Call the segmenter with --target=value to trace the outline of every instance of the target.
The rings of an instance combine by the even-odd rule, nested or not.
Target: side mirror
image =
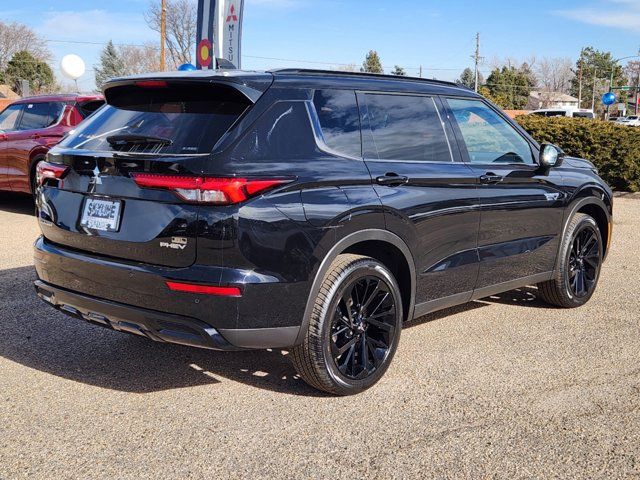
[[[563,151],[558,147],[552,144],[545,143],[541,145],[539,159],[539,165],[543,168],[547,169],[560,166],[565,155]]]

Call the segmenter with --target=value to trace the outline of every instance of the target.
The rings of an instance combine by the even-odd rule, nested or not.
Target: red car
[[[56,144],[71,130],[84,119],[104,104],[103,96],[96,95],[59,94],[24,98],[11,104],[0,113],[0,191],[27,193],[34,193],[36,164],[45,159],[46,152]]]

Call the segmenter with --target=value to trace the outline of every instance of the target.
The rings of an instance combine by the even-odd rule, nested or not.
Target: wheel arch
[[[415,264],[410,249],[402,239],[389,231],[377,229],[367,229],[350,234],[338,241],[329,251],[322,261],[315,275],[307,300],[303,320],[296,341],[296,345],[301,343],[307,330],[314,304],[325,276],[331,264],[341,253],[352,253],[370,256],[380,261],[392,271],[400,287],[402,298],[405,321],[412,318],[415,304],[416,276]]]
[[[576,213],[584,213],[590,215],[596,222],[600,231],[603,241],[603,259],[605,259],[609,251],[612,232],[612,218],[610,212],[610,207],[600,198],[592,196],[577,198],[567,209],[567,213],[565,216],[562,232],[562,239],[565,236],[568,225],[570,221]]]

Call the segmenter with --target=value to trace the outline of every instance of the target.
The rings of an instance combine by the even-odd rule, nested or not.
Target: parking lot
[[[574,311],[553,310],[537,300],[535,288],[523,289],[420,318],[405,328],[393,366],[377,387],[356,397],[336,398],[317,393],[298,379],[285,351],[219,353],[157,343],[85,324],[54,311],[36,298],[33,289],[32,244],[39,231],[28,199],[5,196],[0,197],[0,478],[255,478],[266,477],[289,478],[429,478],[640,478],[640,199],[616,198],[613,249],[603,269],[599,288],[589,305]]]

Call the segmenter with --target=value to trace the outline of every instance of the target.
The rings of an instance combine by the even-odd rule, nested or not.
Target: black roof
[[[276,77],[276,81],[281,78],[288,83],[296,83],[311,87],[323,85],[338,87],[348,82],[349,88],[380,90],[413,91],[433,93],[454,94],[469,96],[478,96],[475,92],[460,84],[448,81],[405,76],[359,72],[310,69],[286,68],[267,71]]]
[[[247,95],[251,97],[259,97],[259,92],[263,92],[274,82],[286,86],[302,88],[349,88],[361,90],[372,90],[404,92],[413,92],[433,94],[447,94],[469,96],[478,96],[476,93],[462,85],[447,81],[404,76],[341,71],[294,68],[285,68],[266,71],[220,70],[207,70],[148,73],[110,80],[107,84],[106,89],[124,83],[132,83],[138,80],[147,79],[208,81],[235,84],[236,88],[254,90],[257,95]]]

